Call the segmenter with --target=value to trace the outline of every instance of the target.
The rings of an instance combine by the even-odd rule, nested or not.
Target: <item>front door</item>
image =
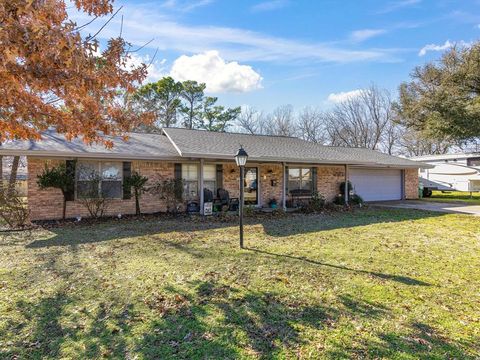
[[[244,181],[245,189],[245,205],[258,205],[258,168],[254,167],[245,167],[245,177]]]

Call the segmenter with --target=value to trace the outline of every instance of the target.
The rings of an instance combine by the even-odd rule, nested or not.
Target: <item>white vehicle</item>
[[[450,191],[458,191],[473,192],[480,191],[480,153],[459,153],[457,154],[433,155],[414,157],[410,158],[411,160],[424,162],[434,166],[434,168],[428,169],[419,169],[419,180],[424,188],[423,195],[429,197],[433,190]]]

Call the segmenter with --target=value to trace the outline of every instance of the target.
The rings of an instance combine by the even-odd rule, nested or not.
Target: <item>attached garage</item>
[[[366,201],[375,201],[398,200],[402,200],[402,171],[397,169],[356,168],[351,168],[349,172],[349,179],[353,186],[355,193],[361,196]]]

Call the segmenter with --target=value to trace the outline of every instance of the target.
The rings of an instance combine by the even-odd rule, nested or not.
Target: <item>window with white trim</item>
[[[311,194],[312,190],[312,168],[288,168],[288,189],[291,194],[306,195]]]
[[[77,163],[76,188],[76,197],[79,198],[100,196],[104,198],[119,199],[123,198],[123,167],[121,162],[99,161],[81,161]]]
[[[184,163],[182,166],[182,177],[184,184],[184,193],[187,200],[192,200],[198,198],[198,190],[199,186],[198,179],[199,174],[198,173],[198,164],[188,164]]]
[[[211,191],[212,191],[214,198],[216,195],[217,188],[216,181],[216,165],[212,164],[205,164],[203,168],[204,184],[204,188],[206,188]]]

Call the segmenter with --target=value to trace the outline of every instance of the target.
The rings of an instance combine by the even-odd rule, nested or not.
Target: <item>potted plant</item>
[[[277,200],[274,198],[273,198],[269,200],[268,204],[270,208],[275,209],[277,208]]]

